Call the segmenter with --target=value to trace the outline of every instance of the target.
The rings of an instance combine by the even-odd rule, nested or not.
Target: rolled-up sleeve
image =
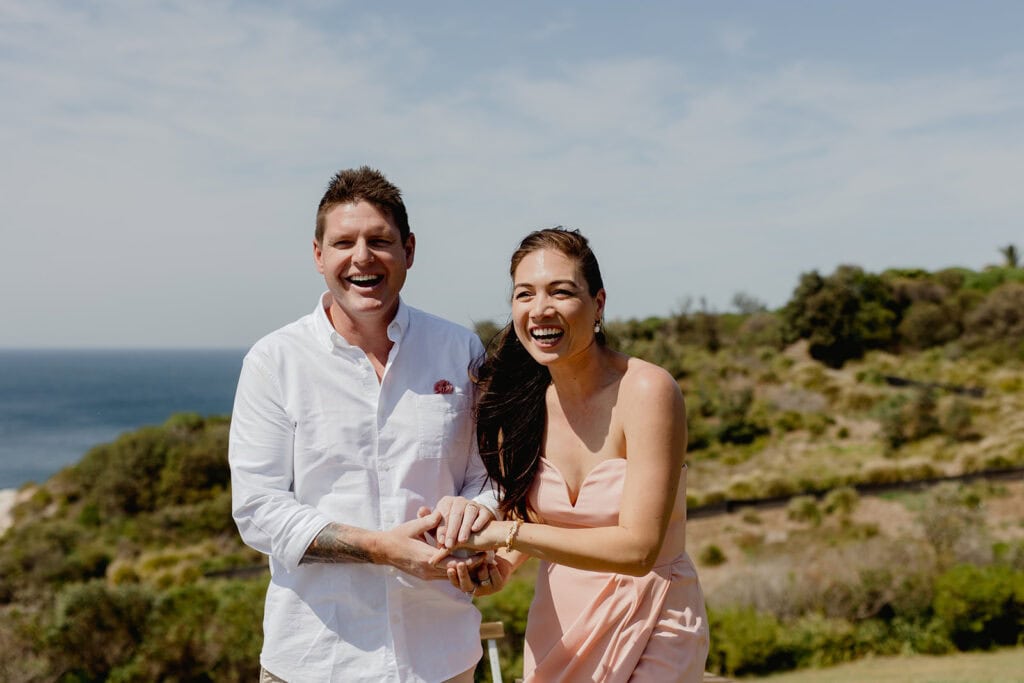
[[[249,546],[276,559],[289,571],[295,569],[313,540],[331,520],[315,508],[297,501],[294,494],[293,479],[293,463],[294,423],[288,414],[283,402],[281,387],[262,359],[251,352],[244,359],[235,398],[230,429],[229,450],[232,490],[232,513],[242,538]]]

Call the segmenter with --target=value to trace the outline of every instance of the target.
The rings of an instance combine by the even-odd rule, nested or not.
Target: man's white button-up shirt
[[[271,580],[267,594],[261,664],[287,681],[441,681],[471,668],[480,657],[479,613],[466,596],[446,581],[424,581],[388,567],[361,563],[299,564],[309,544],[329,522],[375,530],[387,529],[415,517],[420,506],[432,508],[444,495],[463,495],[496,510],[496,501],[477,451],[471,414],[472,390],[468,367],[483,351],[478,338],[470,330],[401,304],[387,334],[394,343],[380,382],[367,356],[335,331],[324,310],[330,299],[326,293],[312,313],[258,341],[244,359],[233,410],[229,449],[234,517],[245,543],[270,556]]]

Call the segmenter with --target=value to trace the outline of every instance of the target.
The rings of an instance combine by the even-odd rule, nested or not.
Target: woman
[[[509,573],[531,555],[542,560],[526,628],[525,681],[701,681],[708,645],[707,620],[696,572],[685,551],[685,407],[677,382],[662,368],[608,349],[600,326],[606,297],[596,259],[580,232],[556,228],[533,232],[524,239],[510,261],[513,284],[511,324],[498,339],[496,353],[479,367],[478,439],[483,460],[503,495],[501,510],[505,518],[469,535],[458,547],[473,550],[502,549],[495,564],[485,567],[476,578],[462,565],[453,579],[463,590],[490,593],[503,585]]]

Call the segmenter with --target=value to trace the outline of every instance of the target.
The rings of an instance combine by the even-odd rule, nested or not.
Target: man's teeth
[[[535,338],[541,340],[548,340],[560,337],[564,333],[559,328],[537,328],[531,331],[531,335]]]
[[[348,279],[352,282],[359,285],[375,283],[381,279],[381,275],[356,275],[349,278]]]

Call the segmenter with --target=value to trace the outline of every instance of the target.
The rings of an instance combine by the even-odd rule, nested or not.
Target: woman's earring
[[[597,334],[601,332],[601,324],[600,320],[596,320],[594,326],[594,333]]]

